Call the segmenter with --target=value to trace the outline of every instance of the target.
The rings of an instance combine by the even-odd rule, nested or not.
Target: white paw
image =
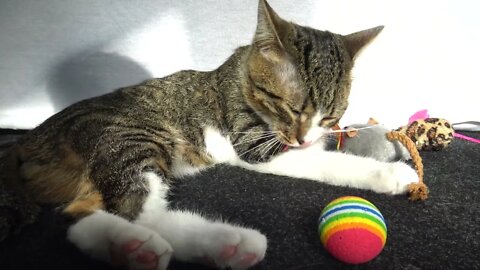
[[[264,259],[267,246],[267,240],[265,236],[259,232],[255,230],[224,224],[216,223],[211,226],[209,232],[205,235],[208,239],[204,246],[204,258],[207,259],[207,262],[219,268],[225,268],[229,267],[234,270],[248,269]]]
[[[110,258],[113,264],[124,265],[131,269],[166,270],[171,258],[173,250],[169,243],[156,233],[139,225],[127,224],[131,226],[119,226],[113,229],[109,234],[111,243],[110,252],[111,256]]]
[[[380,171],[379,176],[379,180],[377,184],[372,189],[378,192],[393,194],[393,195],[406,193],[408,189],[408,185],[411,183],[418,182],[418,176],[416,172],[413,168],[406,164],[401,162],[397,162],[390,164]]]
[[[84,252],[93,257],[102,260],[125,266],[131,269],[149,269],[162,270],[166,269],[171,257],[173,250],[169,243],[153,231],[140,225],[133,224],[124,219],[100,210],[82,219],[68,229],[68,239]]]

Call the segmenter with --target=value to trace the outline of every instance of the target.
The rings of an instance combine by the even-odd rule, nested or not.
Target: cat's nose
[[[310,146],[312,143],[311,141],[307,141],[307,142],[303,139],[297,139],[298,142],[301,148],[305,148]]]

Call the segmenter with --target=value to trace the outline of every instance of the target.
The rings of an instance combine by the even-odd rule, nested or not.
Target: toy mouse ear
[[[354,128],[350,127],[348,127],[346,132],[347,136],[351,138],[355,137],[358,134],[358,130]]]
[[[366,123],[369,125],[374,125],[378,124],[378,121],[373,118],[369,118],[368,122]]]

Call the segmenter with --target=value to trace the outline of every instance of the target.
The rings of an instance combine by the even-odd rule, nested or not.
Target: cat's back
[[[191,94],[201,86],[205,87],[208,83],[205,78],[207,73],[193,70],[183,70],[161,78],[156,78],[148,79],[138,84],[124,87],[118,89],[106,94],[82,100],[71,105],[50,117],[32,131],[48,128],[62,128],[62,125],[67,125],[72,124],[83,117],[87,117],[96,124],[101,125],[102,122],[113,117],[120,117],[132,119],[138,117],[146,117],[150,113],[158,115],[164,113],[171,106],[175,106],[178,101],[188,101]]]
[[[175,124],[181,124],[183,118],[195,111],[205,110],[204,98],[206,89],[212,89],[210,79],[210,73],[185,69],[162,78],[155,78],[146,80],[138,84],[121,88],[103,95],[83,100],[73,104],[52,116],[28,133],[19,143],[37,148],[41,145],[58,144],[59,141],[75,141],[80,145],[87,145],[108,133],[124,129],[160,129]]]

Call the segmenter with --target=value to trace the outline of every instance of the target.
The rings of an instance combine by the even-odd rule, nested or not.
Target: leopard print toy
[[[413,121],[413,122],[405,126],[401,127],[396,130],[407,135],[415,144],[418,150],[429,151],[437,151],[445,148],[453,141],[454,135],[454,131],[451,124],[447,120],[439,118],[425,118],[427,119]]]

